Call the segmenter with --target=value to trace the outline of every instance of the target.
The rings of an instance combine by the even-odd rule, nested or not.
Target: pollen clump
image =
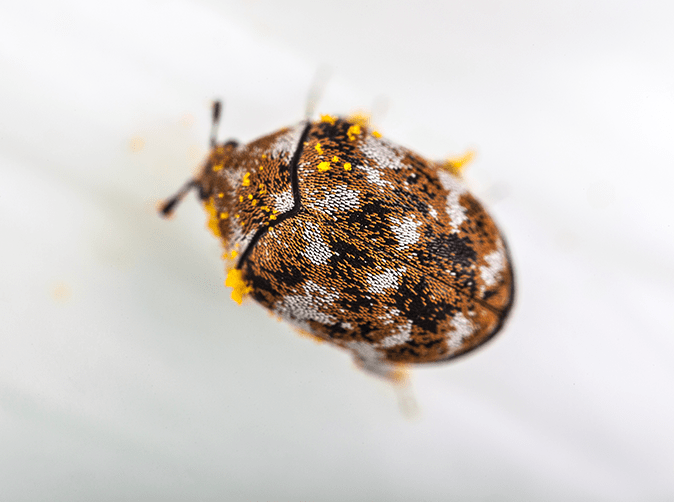
[[[336,117],[331,115],[325,114],[321,115],[320,114],[320,118],[321,122],[328,123],[331,125],[334,125],[336,121]]]
[[[242,182],[242,186],[246,187],[250,185],[250,172],[247,172],[244,176]]]
[[[381,133],[377,132],[379,131],[374,130],[373,132],[372,130],[372,136],[376,138],[380,138],[382,137]]]
[[[343,167],[345,171],[351,171],[352,169],[351,163],[347,162],[346,162]]]
[[[475,151],[470,150],[461,156],[448,158],[442,165],[442,167],[451,173],[457,176],[461,176],[467,164],[472,161],[475,155]]]
[[[243,274],[241,270],[233,268],[229,270],[225,282],[225,286],[234,288],[231,294],[231,298],[240,305],[242,302],[244,296],[250,292],[252,288],[246,284],[243,278]]]
[[[361,134],[361,128],[359,124],[353,124],[355,125],[351,125],[347,131],[347,136],[349,140],[350,141],[354,141],[356,137],[357,136]]]
[[[317,143],[315,146],[315,150],[317,151],[319,155],[323,155],[323,151],[320,143]]]
[[[204,206],[208,217],[207,228],[217,237],[222,237],[218,223],[218,213],[216,209],[212,200],[209,199],[204,202]]]
[[[330,170],[331,168],[330,162],[328,162],[324,161],[324,162],[319,163],[318,167],[318,171],[320,172],[324,172]]]
[[[212,169],[213,172],[217,172],[223,169],[224,165],[222,164],[217,164],[213,166]]]

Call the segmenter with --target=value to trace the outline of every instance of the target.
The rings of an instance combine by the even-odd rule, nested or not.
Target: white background
[[[122,0],[111,2],[4,2],[0,6],[0,499],[10,501],[221,500],[225,501],[674,500],[674,241],[672,192],[674,176],[674,12],[667,2],[568,1],[322,2],[299,0],[238,2]],[[455,362],[415,369],[412,378],[420,413],[413,421],[402,416],[390,386],[355,369],[346,353],[302,338],[252,303],[239,307],[229,299],[218,242],[205,230],[202,209],[191,195],[170,222],[159,218],[155,208],[196,170],[207,151],[211,99],[227,100],[220,136],[248,141],[301,119],[310,82],[319,67],[333,70],[318,111],[345,114],[361,109],[379,109],[378,128],[388,137],[433,159],[477,149],[466,178],[475,193],[485,202],[508,238],[517,269],[517,305],[503,333],[482,350]]]

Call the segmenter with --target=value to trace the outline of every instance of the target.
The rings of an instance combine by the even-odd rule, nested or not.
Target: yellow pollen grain
[[[242,183],[242,186],[246,187],[250,185],[250,172],[247,172],[244,176]]]
[[[352,167],[351,168],[351,163],[347,162],[343,165],[345,171],[351,171]]]
[[[218,194],[218,198],[223,198],[224,196],[224,192],[223,194],[222,192]]]
[[[447,159],[443,164],[442,167],[451,173],[457,176],[461,176],[464,170],[466,165],[472,161],[475,155],[475,151],[469,150],[464,155]]]
[[[351,141],[355,140],[355,137],[361,133],[361,128],[359,124],[355,124],[351,126],[350,126],[347,132],[348,139]]]
[[[377,132],[379,131],[374,130],[372,133],[372,136],[376,138],[380,138],[382,137],[381,133]]]
[[[321,162],[318,166],[318,171],[320,172],[324,172],[330,170],[331,168],[330,162]]]
[[[252,291],[251,287],[247,285],[243,278],[243,274],[241,270],[237,269],[230,269],[226,277],[225,286],[234,288],[233,289],[231,296],[233,300],[239,304],[241,304],[244,296]]]
[[[236,218],[238,219],[240,216],[239,214],[236,214],[235,217]]]
[[[270,208],[267,206],[262,206],[261,209],[266,212],[270,212]]]
[[[334,116],[327,114],[322,114],[324,115],[320,115],[320,118],[321,122],[328,123],[332,125],[335,123],[337,118]]]
[[[253,195],[251,194],[249,194],[248,197],[249,200],[252,200],[253,199]]]
[[[224,165],[222,164],[217,164],[213,166],[212,169],[213,172],[217,172],[223,169]]]
[[[266,159],[266,154],[262,154],[262,157],[261,157],[263,160]]]
[[[220,219],[227,219],[229,217],[229,213],[227,212],[221,212],[219,216],[220,216]]]
[[[317,151],[319,155],[323,155],[323,151],[320,143],[317,143],[315,146],[315,150]]]
[[[235,259],[238,255],[239,254],[238,251],[234,250],[232,250],[230,256],[233,259]]]
[[[212,200],[210,199],[203,203],[208,216],[207,227],[216,237],[222,237],[218,223],[217,212],[214,205]]]
[[[241,194],[239,197],[239,201],[242,202],[243,202],[243,197]]]
[[[256,206],[258,202],[258,200],[257,199],[253,199],[251,203],[254,206]]]
[[[275,214],[273,214],[269,216],[269,219],[272,220],[276,220],[277,218]]]
[[[333,162],[337,163],[338,161],[339,163],[339,160],[337,156],[333,156],[332,161]]]

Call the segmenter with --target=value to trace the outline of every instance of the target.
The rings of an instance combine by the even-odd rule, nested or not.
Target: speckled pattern
[[[210,217],[210,227],[222,240],[230,263],[240,270],[246,290],[255,300],[302,330],[351,351],[363,368],[383,376],[391,375],[397,364],[441,361],[461,355],[484,343],[499,330],[512,305],[514,284],[508,250],[494,222],[458,177],[440,163],[430,162],[411,151],[390,142],[362,124],[325,116],[321,121],[299,124],[241,146],[231,142],[213,149],[199,182]]]

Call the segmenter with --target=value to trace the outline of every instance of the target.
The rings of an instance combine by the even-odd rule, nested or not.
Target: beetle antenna
[[[216,147],[217,137],[217,132],[219,124],[221,113],[222,106],[222,102],[218,100],[213,102],[212,115],[212,120],[210,138],[210,144],[211,148]]]
[[[160,209],[160,213],[165,217],[169,217],[172,213],[176,206],[192,188],[201,188],[201,186],[196,179],[192,179],[187,182],[178,192],[164,203]]]
[[[179,191],[169,199],[161,206],[160,213],[165,217],[169,217],[175,208],[182,200],[187,193],[193,188],[198,188],[200,197],[203,199],[207,198],[202,186],[197,179],[191,179],[181,187]],[[210,136],[210,145],[212,149],[216,146],[217,138],[217,134],[221,113],[223,107],[221,101],[217,100],[213,102],[211,131]]]
[[[323,94],[327,85],[331,72],[330,68],[326,66],[322,66],[317,70],[309,90],[305,112],[305,117],[308,121],[313,116],[317,105]]]

